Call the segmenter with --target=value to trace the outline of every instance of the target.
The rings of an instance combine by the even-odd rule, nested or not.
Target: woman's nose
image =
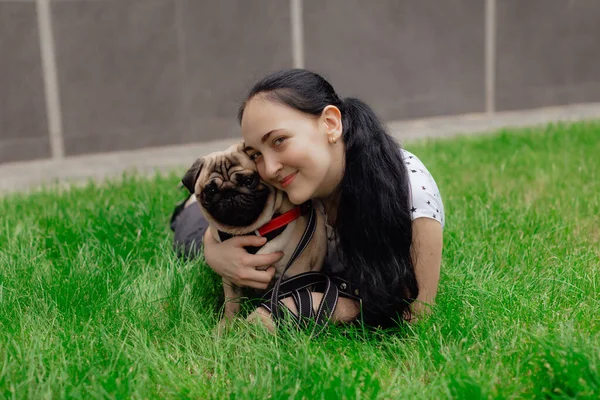
[[[271,180],[276,180],[278,174],[282,167],[281,163],[277,159],[273,157],[268,158],[263,156],[264,166],[264,178]]]

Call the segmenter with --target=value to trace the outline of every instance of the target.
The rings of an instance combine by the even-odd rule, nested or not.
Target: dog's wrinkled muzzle
[[[261,215],[266,205],[269,195],[269,189],[265,187],[252,190],[247,188],[233,187],[230,185],[224,185],[218,190],[212,189],[203,191],[201,198],[202,204],[213,217],[218,222],[226,225],[238,227],[243,227],[252,225]]]

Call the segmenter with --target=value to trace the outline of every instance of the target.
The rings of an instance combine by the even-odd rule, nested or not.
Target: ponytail
[[[355,98],[347,98],[342,103],[343,142],[346,148],[346,163],[344,176],[339,189],[340,201],[335,224],[339,239],[341,258],[351,281],[358,284],[364,307],[373,314],[390,317],[409,312],[409,304],[418,296],[418,287],[410,252],[412,241],[412,225],[409,202],[410,196],[407,170],[397,143],[386,131],[378,117],[368,105]]]

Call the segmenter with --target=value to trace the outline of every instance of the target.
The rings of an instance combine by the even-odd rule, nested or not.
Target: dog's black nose
[[[259,178],[257,173],[254,173],[250,175],[243,175],[238,177],[237,180],[238,184],[246,187],[252,189],[256,188],[259,182]]]

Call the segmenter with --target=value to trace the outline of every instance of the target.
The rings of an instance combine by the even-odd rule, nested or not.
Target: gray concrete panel
[[[101,1],[53,1],[52,12],[55,33],[58,75],[60,87],[66,155],[94,152],[100,152],[181,143],[185,136],[187,127],[185,110],[182,101],[182,79],[176,20],[177,2],[168,0],[105,0]]]
[[[569,11],[568,16],[571,33],[567,48],[569,52],[565,55],[569,61],[568,78],[569,85],[568,94],[569,103],[595,102],[600,101],[600,1],[594,0],[578,0],[569,2]]]
[[[341,96],[356,96],[366,101],[385,119],[400,119],[483,111],[485,107],[484,82],[484,0],[421,1],[405,0],[366,1],[354,0],[304,0],[304,10],[306,67],[327,76]]]
[[[37,159],[50,156],[47,119],[46,115],[38,25],[35,2],[0,2],[0,162]]]
[[[496,101],[498,110],[511,110],[600,100],[600,18],[600,2],[593,0],[549,1],[543,0],[504,0],[497,2],[497,62]]]
[[[220,139],[240,136],[236,118],[238,107],[252,85],[269,72],[292,67],[292,58],[289,1],[274,0],[249,1],[245,0],[183,0],[184,6],[182,12],[184,32],[186,87],[191,120],[191,136],[197,140]]]

